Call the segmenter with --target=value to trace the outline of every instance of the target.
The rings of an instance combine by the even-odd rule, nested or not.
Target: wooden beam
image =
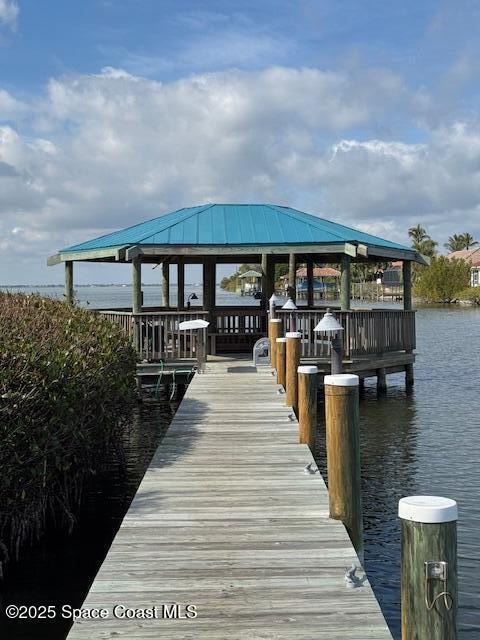
[[[132,260],[132,307],[133,313],[142,313],[142,301],[141,278],[141,257],[137,257]]]
[[[82,251],[61,252],[52,256],[47,259],[47,265],[50,266],[63,262],[70,261],[92,261],[101,260],[107,258],[113,258],[114,260],[119,262],[124,261],[130,262],[132,258],[126,258],[128,246],[124,246],[120,247],[113,247],[101,249]]]
[[[346,255],[342,256],[341,268],[340,291],[340,302],[342,311],[350,309],[351,291],[351,280],[350,257]]]
[[[411,261],[403,261],[402,267],[403,273],[403,298],[404,310],[412,310],[412,294]]]
[[[307,256],[306,260],[307,280],[307,306],[310,308],[314,306],[314,283],[313,268],[314,270],[313,256]]]
[[[47,266],[54,266],[62,262],[62,260],[60,256],[60,254],[55,254],[53,255],[48,257],[47,260]]]
[[[338,243],[329,245],[313,244],[301,245],[251,245],[237,246],[221,245],[223,246],[209,245],[190,246],[144,245],[129,248],[126,253],[127,261],[137,255],[151,256],[169,255],[198,256],[209,255],[220,256],[225,255],[235,257],[241,256],[243,261],[244,255],[260,255],[264,253],[275,255],[288,255],[292,252],[296,254],[308,253],[317,254],[341,254],[345,253],[345,243]]]
[[[65,261],[65,299],[68,304],[73,304],[74,300],[73,270],[73,261]]]
[[[185,293],[184,289],[185,281],[185,266],[183,258],[179,257],[177,265],[177,288],[178,292],[177,305],[177,310],[183,310],[185,307]]]
[[[170,265],[168,259],[165,259],[162,263],[162,303],[164,307],[169,308],[170,306]]]

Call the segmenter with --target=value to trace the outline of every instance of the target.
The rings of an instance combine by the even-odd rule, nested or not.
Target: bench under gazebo
[[[412,309],[411,262],[425,263],[424,258],[413,249],[288,207],[263,204],[209,204],[178,210],[115,232],[63,249],[47,260],[49,265],[65,263],[65,299],[72,303],[74,295],[73,262],[131,263],[132,269],[132,304],[130,308],[99,310],[131,335],[142,359],[150,361],[195,358],[195,332],[180,332],[178,324],[186,319],[201,318],[209,320],[207,353],[250,351],[256,339],[267,334],[267,305],[275,287],[275,264],[288,264],[289,292],[296,292],[296,268],[306,265],[306,304],[296,311],[296,325],[303,333],[302,355],[304,360],[319,362],[328,359],[327,345],[312,329],[325,312],[325,305],[316,307],[314,297],[314,266],[338,265],[340,270],[340,301],[335,313],[345,329],[343,333],[345,359],[352,363],[363,363],[364,371],[368,360],[370,369],[402,370],[413,362],[415,343],[415,321]],[[351,309],[351,264],[356,262],[403,261],[403,309]],[[218,306],[216,302],[216,265],[237,263],[261,264],[261,297],[245,306]],[[162,298],[155,307],[142,307],[142,265],[161,265]],[[203,306],[188,309],[185,298],[185,265],[200,264],[203,268]],[[170,265],[177,268],[178,301],[174,309],[170,303]],[[278,311],[284,319],[284,329],[288,330],[291,319],[290,313]]]

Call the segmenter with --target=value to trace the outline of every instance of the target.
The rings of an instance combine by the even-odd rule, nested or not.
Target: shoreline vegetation
[[[116,447],[120,435],[128,424],[135,398],[136,353],[119,328],[89,311],[34,294],[0,292],[0,469],[0,575],[9,559],[18,559],[23,547],[39,539],[49,527],[68,531],[72,529],[85,481],[100,471],[104,451]]]

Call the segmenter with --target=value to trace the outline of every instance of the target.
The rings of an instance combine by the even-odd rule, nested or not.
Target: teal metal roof
[[[177,246],[182,245],[197,246],[202,245],[237,246],[260,245],[279,245],[357,243],[373,246],[412,251],[411,248],[288,207],[264,204],[208,204],[200,206],[181,209],[112,233],[63,249],[63,253],[139,245]]]

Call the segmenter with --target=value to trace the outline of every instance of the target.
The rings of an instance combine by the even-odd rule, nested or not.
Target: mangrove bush
[[[460,292],[468,286],[470,278],[470,266],[465,260],[449,259],[444,256],[434,256],[431,260],[430,266],[423,268],[416,281],[414,290],[415,294],[429,302],[449,303],[457,300]]]
[[[136,355],[127,338],[119,328],[97,314],[35,295],[0,293],[0,549],[4,557],[17,556],[22,545],[39,537],[52,517],[59,526],[71,527],[85,479],[98,471],[98,463],[101,452],[114,445],[129,417],[134,400]]]

